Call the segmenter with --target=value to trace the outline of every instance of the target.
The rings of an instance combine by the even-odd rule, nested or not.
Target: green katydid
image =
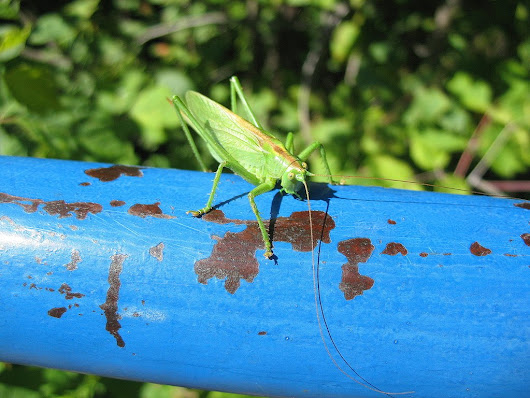
[[[280,181],[282,192],[297,195],[303,185],[308,199],[309,199],[306,177],[315,175],[307,170],[306,161],[313,152],[319,150],[327,175],[329,183],[334,184],[324,148],[320,142],[314,142],[296,156],[294,154],[293,134],[289,132],[285,144],[264,129],[257,120],[243,93],[239,80],[235,76],[230,79],[231,99],[231,110],[196,92],[191,91],[186,93],[186,104],[176,95],[172,100],[191,148],[201,167],[206,171],[206,167],[199,154],[197,147],[187,125],[192,127],[206,143],[211,154],[219,163],[205,208],[188,212],[197,217],[210,211],[222,171],[226,167],[249,182],[257,186],[248,193],[249,202],[258,222],[265,248],[265,258],[273,258],[272,246],[268,232],[262,220],[254,198],[275,188],[277,182]],[[363,382],[355,379],[342,369],[332,356],[324,339],[323,324],[331,340],[331,335],[323,315],[321,320],[320,292],[316,278],[315,262],[313,256],[313,277],[315,297],[315,306],[321,337],[328,354],[337,368],[348,377],[367,388],[385,394],[389,394],[375,387],[359,375],[349,364],[339,352],[340,356],[346,364]],[[249,116],[249,122],[235,113],[238,98]],[[310,204],[308,200],[309,222],[312,223]],[[313,241],[313,231],[310,227],[311,241]],[[338,349],[333,341],[334,349]]]
[[[275,188],[277,181],[280,181],[282,192],[296,195],[306,182],[306,177],[313,175],[308,170],[305,162],[314,151],[319,150],[330,182],[333,183],[324,147],[318,142],[314,142],[296,156],[293,154],[294,148],[292,132],[288,134],[285,145],[270,133],[266,132],[258,122],[244,96],[241,85],[235,76],[230,79],[232,111],[197,92],[186,92],[186,104],[176,95],[172,99],[189,143],[202,168],[206,169],[189,130],[187,124],[191,126],[207,144],[209,150],[219,164],[208,200],[204,208],[189,212],[198,217],[210,211],[222,170],[226,167],[255,186],[248,194],[250,205],[255,215],[263,238],[265,249],[264,257],[273,258],[272,247],[269,235],[258,210],[254,198]],[[237,96],[250,116],[251,123],[235,114]]]

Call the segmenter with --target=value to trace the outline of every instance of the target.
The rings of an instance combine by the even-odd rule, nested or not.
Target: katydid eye
[[[295,173],[291,172],[288,174],[288,178],[291,180],[295,179],[294,178],[294,174]]]
[[[307,169],[308,166],[306,162],[302,162],[301,165],[304,169]]]

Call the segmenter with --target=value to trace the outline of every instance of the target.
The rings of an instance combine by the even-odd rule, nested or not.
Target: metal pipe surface
[[[335,345],[364,382],[344,364],[324,329],[323,335],[333,359],[356,379],[390,392],[415,391],[409,397],[524,397],[530,390],[530,343],[529,298],[530,212],[526,201],[408,191],[370,187],[311,184],[311,203],[314,238],[311,242],[307,203],[274,191],[255,198],[264,219],[273,219],[270,227],[276,260],[263,258],[263,243],[245,194],[253,187],[235,175],[223,174],[215,202],[220,206],[203,218],[195,218],[185,212],[204,207],[214,174],[187,171],[0,156],[0,361],[50,367],[128,379],[269,396],[338,397],[384,396],[354,382],[339,371],[326,352],[316,319],[311,251],[317,266],[323,313]]]

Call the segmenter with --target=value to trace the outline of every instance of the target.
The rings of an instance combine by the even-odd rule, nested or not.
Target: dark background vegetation
[[[295,131],[297,148],[319,139],[327,148],[332,170],[337,173],[428,182],[448,186],[493,191],[507,187],[487,184],[486,180],[513,180],[515,184],[507,189],[512,195],[523,195],[530,161],[530,9],[526,1],[310,0],[128,0],[24,1],[0,0],[0,154],[183,168],[197,168],[167,97],[194,89],[228,105],[230,76],[239,75],[249,100],[264,125],[282,139],[288,131]],[[0,363],[0,397],[71,397],[118,396],[165,397],[232,396],[144,384],[128,383],[50,370],[39,370]],[[323,173],[320,162],[313,162],[311,170]]]

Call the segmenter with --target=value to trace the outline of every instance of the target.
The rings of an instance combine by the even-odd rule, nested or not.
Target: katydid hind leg
[[[336,184],[333,180],[330,168],[328,163],[325,149],[323,145],[319,142],[315,141],[303,150],[298,156],[299,160],[306,161],[309,157],[315,150],[319,149],[321,159],[322,159],[327,175],[330,184]]]
[[[236,76],[231,76],[230,81],[231,103],[232,111],[237,114],[236,109],[237,98],[239,98],[243,107],[247,113],[251,123],[259,129],[263,130],[262,125],[258,121],[247,100],[243,92],[241,84]]]
[[[265,251],[264,256],[271,259],[273,255],[272,251],[272,247],[267,229],[266,229],[256,204],[254,198],[264,193],[271,191],[275,187],[276,183],[275,179],[270,178],[250,191],[248,195],[249,202],[257,220],[259,228],[261,232],[265,247]]]
[[[209,212],[212,208],[212,205],[214,198],[222,172],[227,163],[222,161],[219,165],[214,178],[212,188],[210,192],[208,200],[205,207],[199,210],[193,211],[188,211],[189,214],[190,212],[193,216],[198,217]]]
[[[286,139],[285,146],[288,152],[292,154],[294,153],[294,136],[292,132],[289,132]]]
[[[183,113],[189,118],[190,111],[183,102],[178,96],[173,96],[173,103],[177,111],[177,114],[183,129],[186,137],[194,155],[203,171],[207,171],[208,170],[198,150],[192,135],[186,123],[182,114]],[[193,128],[201,128],[198,124]]]

